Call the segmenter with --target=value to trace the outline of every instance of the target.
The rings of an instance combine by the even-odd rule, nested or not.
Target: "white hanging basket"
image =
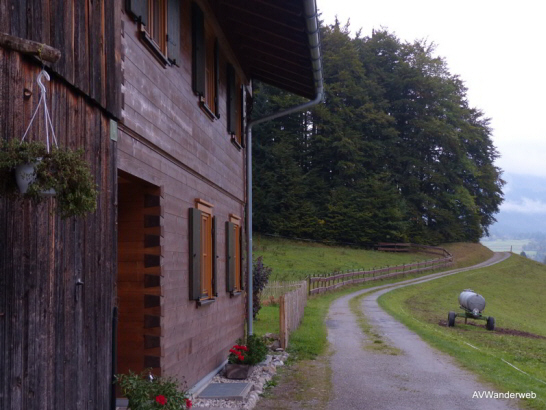
[[[16,182],[18,186],[21,193],[24,194],[26,193],[30,185],[35,181],[36,177],[36,167],[41,158],[38,158],[38,162],[34,163],[21,164],[16,168],[15,173]],[[41,191],[41,196],[54,196],[56,191],[52,188],[48,190]]]

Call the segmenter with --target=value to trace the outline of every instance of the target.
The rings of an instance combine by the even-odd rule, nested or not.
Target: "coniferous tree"
[[[386,30],[374,32],[371,37],[350,37],[348,24],[343,27],[337,22],[322,29],[322,41],[325,93],[324,102],[311,111],[292,115],[260,126],[255,133],[254,152],[255,230],[285,235],[366,244],[384,240],[409,240],[422,243],[478,241],[491,224],[502,200],[501,171],[493,165],[498,153],[492,143],[489,121],[481,111],[469,107],[463,81],[449,73],[445,60],[434,56],[434,45],[423,41],[404,43]],[[267,105],[279,110],[298,104],[302,99],[258,83],[255,91],[254,118],[264,114],[263,108]]]

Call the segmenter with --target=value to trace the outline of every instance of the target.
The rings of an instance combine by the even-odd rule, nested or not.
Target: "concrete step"
[[[215,400],[224,400],[243,401],[251,390],[253,385],[250,383],[211,383],[199,394],[198,398],[202,399]]]

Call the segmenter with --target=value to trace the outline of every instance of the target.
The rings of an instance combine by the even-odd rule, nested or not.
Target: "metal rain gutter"
[[[320,103],[323,99],[324,91],[320,44],[318,15],[316,4],[316,0],[303,0],[304,6],[304,15],[306,22],[306,30],[308,37],[309,48],[311,56],[316,95],[314,99],[294,107],[251,121],[247,125],[247,213],[246,223],[247,229],[247,262],[248,282],[247,286],[248,302],[248,335],[253,335],[253,281],[252,266],[253,262],[252,243],[252,177],[252,128],[256,125],[307,109]]]

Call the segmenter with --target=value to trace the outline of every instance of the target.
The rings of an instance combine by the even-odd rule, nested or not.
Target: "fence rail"
[[[279,301],[280,333],[279,332],[281,346],[284,350],[288,346],[289,336],[290,332],[294,331],[300,324],[304,314],[304,310],[307,302],[308,288],[308,281],[300,281],[295,289],[279,297]]]
[[[453,257],[448,251],[443,248],[423,245],[411,244],[396,244],[382,243],[378,245],[378,250],[393,251],[398,252],[402,249],[410,249],[435,255],[442,256],[441,258],[384,268],[371,270],[334,273],[327,276],[310,276],[308,279],[308,289],[309,295],[318,294],[339,288],[343,286],[388,278],[402,275],[406,275],[416,273],[442,268],[447,268],[453,264]]]

